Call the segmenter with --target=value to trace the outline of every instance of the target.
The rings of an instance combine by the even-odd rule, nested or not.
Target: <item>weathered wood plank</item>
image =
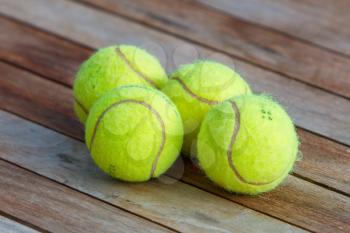
[[[92,50],[71,43],[39,31],[33,28],[19,24],[3,17],[0,17],[0,27],[2,31],[7,33],[0,33],[0,58],[9,62],[30,70],[47,78],[51,79],[64,85],[71,86],[73,85],[74,75],[77,71],[81,63],[91,55]]]
[[[214,48],[222,52],[229,53],[240,58],[283,74],[302,81],[345,96],[350,98],[350,80],[349,76],[350,68],[350,58],[339,55],[291,38],[283,34],[245,22],[233,17],[218,11],[213,11],[212,8],[204,7],[194,1],[151,0],[138,0],[134,1],[122,0],[77,0],[77,1],[90,4],[97,7],[153,26],[203,45]],[[217,1],[209,1],[214,5]],[[248,4],[243,1],[240,5]]]
[[[345,54],[350,55],[350,29],[347,24],[350,20],[350,16],[348,13],[350,9],[350,2],[346,0],[335,0],[331,1],[325,0],[305,0],[301,1],[287,0],[252,0],[248,1],[234,0],[218,0],[214,1],[208,0],[195,0],[201,2],[248,21],[263,25],[267,27],[279,30],[289,35],[299,37],[310,42]]]
[[[197,50],[204,57],[209,57],[213,56],[213,51],[183,41],[120,18],[82,6],[73,2],[60,0],[48,3],[47,1],[41,0],[14,1],[2,0],[0,7],[0,12],[31,23],[36,26],[55,33],[88,46],[95,47],[102,47],[110,44],[126,42],[144,45],[148,43],[157,43],[164,51],[168,57],[172,57],[174,49],[185,46],[189,46]],[[288,109],[297,124],[302,127],[341,142],[350,146],[350,117],[350,101],[333,95],[313,87],[251,65],[236,59],[235,63],[236,68],[252,85],[254,90],[258,92],[269,92],[278,97],[281,102],[288,107]],[[188,60],[188,54],[179,54],[180,61],[184,61]],[[36,11],[26,11],[30,7],[36,8]],[[56,12],[62,12],[62,14],[56,14]]]
[[[299,176],[306,178],[316,183],[324,185],[339,190],[349,196],[350,192],[350,148],[336,143],[321,137],[316,136],[309,132],[298,130],[301,141],[301,151],[303,155],[302,161],[295,168],[295,173]]]
[[[0,130],[0,157],[78,190],[96,197],[114,205],[118,206],[180,231],[189,232],[214,232],[306,232],[301,229],[234,203],[168,177],[164,177],[145,183],[127,183],[114,180],[101,172],[93,163],[84,144],[68,137],[5,112],[0,111],[0,122],[2,126]],[[53,212],[45,219],[33,217],[30,221],[39,221],[54,227],[55,221],[64,223],[81,225],[95,232],[106,232],[95,228],[101,226],[113,231],[118,228],[108,225],[132,221],[127,221],[112,213],[104,216],[107,221],[100,224],[98,219],[92,219],[100,211],[95,211],[93,207],[84,202],[84,196],[77,198],[67,198],[66,192],[75,192],[62,186],[52,185],[44,179],[33,180],[26,172],[14,172],[3,167],[0,162],[1,186],[1,208],[6,208],[12,215],[15,210],[10,206],[19,205],[24,208],[31,204],[41,212],[47,213],[47,208]],[[86,214],[82,221],[76,216],[66,216],[65,208],[71,208],[78,213]],[[141,230],[145,230],[140,223],[135,222],[134,226]],[[108,209],[109,205],[105,206],[98,204],[103,209]],[[86,220],[92,225],[84,225]],[[36,200],[40,200],[40,204],[35,204]],[[334,202],[339,203],[336,197]],[[48,194],[42,195],[43,191]]]
[[[0,232],[13,233],[37,233],[39,232],[35,230],[19,223],[0,215]]]
[[[283,220],[288,219],[292,223],[314,231],[324,231],[324,227],[321,222],[326,218],[332,230],[338,231],[339,222],[343,221],[344,217],[337,214],[344,213],[343,209],[344,201],[343,196],[309,183],[298,178],[290,178],[287,184],[288,188],[279,189],[270,194],[266,194],[267,198],[263,195],[259,198],[242,197],[242,200],[237,196],[226,193],[225,198],[231,197],[233,201],[254,209],[276,217]],[[341,172],[338,168],[344,166],[345,168],[349,166],[349,153],[347,148],[339,145],[336,148],[332,147],[332,143],[328,142],[331,147],[325,147],[325,151],[320,152],[316,147],[322,148],[323,139],[317,140],[313,143],[304,143],[307,149],[304,153],[304,157],[308,157],[321,159],[327,153],[330,157],[335,154],[335,158],[329,163],[346,161],[344,165],[339,164],[330,166],[328,171],[326,163],[319,163],[308,165],[312,167],[314,166],[319,170],[325,170],[325,173],[321,175],[321,180],[329,181],[328,178],[334,175],[340,176],[344,173],[345,184],[343,188],[349,190],[349,182],[348,168]],[[209,192],[219,195],[223,195],[223,191],[210,184],[206,178],[196,169],[192,166],[185,163],[184,177],[181,179],[190,184],[195,185]],[[175,167],[175,171],[169,171],[170,176],[181,178],[183,170],[181,160],[179,165]],[[33,120],[41,123],[43,116],[38,114]],[[332,206],[328,206],[328,198],[332,199]],[[305,200],[300,190],[300,187],[306,194]],[[339,210],[330,212],[326,208],[336,209],[340,208]],[[295,196],[299,197],[301,200],[297,202],[294,201]],[[56,95],[48,90],[47,95]],[[314,160],[305,160],[306,163],[311,162]],[[341,181],[337,184],[339,187],[342,185]],[[77,130],[74,128],[70,128],[71,131]],[[187,197],[186,193],[182,193],[182,195]],[[61,86],[54,83],[51,85]],[[61,147],[64,143],[59,143]],[[290,208],[286,209],[287,204]],[[81,135],[81,140],[83,139],[83,135]],[[337,150],[339,153],[333,153]],[[321,165],[325,167],[316,167]],[[17,77],[21,77],[20,73]],[[32,168],[36,170],[40,168]],[[325,192],[326,196],[322,196]],[[331,216],[330,220],[327,216]],[[33,91],[36,89],[33,86]],[[7,103],[6,98],[4,103]],[[80,152],[80,149],[75,150]],[[38,77],[31,77],[38,79]],[[62,86],[60,88],[67,88]]]
[[[215,193],[230,200],[240,203],[253,209],[260,210],[262,209],[273,216],[278,216],[282,215],[284,219],[290,222],[296,222],[307,229],[316,232],[331,232],[333,231],[346,232],[350,230],[349,213],[350,209],[350,198],[333,192],[329,192],[317,185],[306,182],[290,175],[283,185],[273,192],[263,195],[258,198],[232,195],[215,186],[208,180],[203,178],[194,166],[188,166],[184,175],[183,180],[189,182],[194,185]],[[335,221],[328,217],[334,214],[338,220]],[[335,200],[337,204],[333,202]]]
[[[3,212],[51,232],[114,232],[118,231],[123,232],[172,232],[166,228],[124,211],[91,197],[71,189],[1,160],[0,161],[0,208]],[[44,156],[39,154],[42,145],[38,145],[38,138],[32,141],[25,138],[26,141],[21,144],[16,144],[16,138],[27,137],[30,135],[15,136],[14,131],[11,132],[13,143],[7,143],[9,147],[2,145],[2,149],[0,153],[3,158],[5,153],[10,155],[19,151],[25,152],[32,147],[32,153],[37,153],[38,156]],[[2,130],[0,138],[5,139],[9,139],[9,135],[4,135]],[[1,114],[1,123],[5,123],[4,114]],[[36,143],[36,145],[28,146],[28,143]],[[38,150],[34,149],[37,145]],[[47,134],[41,136],[50,136]],[[22,133],[18,130],[17,133]]]
[[[42,116],[42,120],[40,123],[53,128],[63,133],[67,133],[76,138],[80,138],[83,134],[83,127],[74,116],[72,109],[73,101],[71,95],[71,90],[58,85],[52,85],[52,82],[39,78],[35,78],[35,76],[27,72],[19,72],[15,69],[4,63],[0,62],[0,68],[1,72],[0,81],[0,104],[1,108],[26,117],[30,119],[34,119],[38,116]]]

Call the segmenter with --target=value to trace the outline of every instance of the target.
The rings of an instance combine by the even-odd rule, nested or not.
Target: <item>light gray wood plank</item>
[[[280,15],[281,19],[274,21],[279,23],[281,20],[285,20],[284,15],[274,11],[264,14],[259,8],[269,8],[265,4],[269,0],[257,1],[225,1],[234,9],[230,11],[225,8],[221,11],[195,1],[181,0],[176,1],[170,0],[139,0],[135,1],[125,0],[74,0],[93,7],[137,21],[144,23],[210,48],[227,53],[287,76],[344,96],[350,99],[350,78],[348,74],[350,70],[350,58],[318,47],[314,45],[269,28],[241,20],[231,12],[236,11],[250,19],[259,14],[267,18],[271,15]],[[316,2],[319,0],[296,1],[290,0],[272,1],[275,5],[289,3],[303,4],[308,1]],[[242,5],[251,5],[255,11],[236,10]],[[212,5],[216,5],[223,1],[208,0]],[[288,18],[287,23],[293,24],[293,19]],[[340,31],[347,30],[346,27],[339,27]],[[316,22],[319,22],[319,18],[313,15]]]
[[[19,223],[5,217],[0,215],[0,232],[13,233],[37,233],[39,232],[35,230]]]
[[[350,29],[348,25],[350,20],[349,9],[350,11],[350,2],[346,0],[304,0],[300,1],[290,0],[251,0],[247,1],[237,0],[197,0],[227,13],[257,24],[263,25],[266,27],[281,31],[294,37],[298,37],[302,39],[344,54],[350,55]]]
[[[103,202],[40,176],[17,166],[0,159],[0,211],[14,217],[33,226],[42,231],[47,232],[93,233],[100,232],[108,233],[121,232],[173,232],[165,227],[161,226]]]

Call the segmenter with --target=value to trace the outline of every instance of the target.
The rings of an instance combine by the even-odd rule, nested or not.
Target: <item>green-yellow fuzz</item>
[[[167,83],[162,90],[167,95],[170,97],[177,107],[182,117],[184,126],[185,134],[183,150],[184,155],[195,155],[195,140],[201,123],[208,110],[212,108],[212,106],[232,97],[244,94],[250,94],[251,90],[248,84],[232,69],[224,65],[215,62],[207,61],[198,61],[192,64],[185,65],[181,67],[171,75],[171,79]]]
[[[160,176],[170,167],[177,158],[181,149],[183,138],[183,128],[181,118],[176,108],[170,100],[161,92],[152,88],[141,86],[123,86],[108,92],[95,103],[91,110],[86,123],[86,133],[85,137],[87,145],[96,164],[104,171],[113,177],[126,181],[135,182],[147,181],[151,178]]]
[[[167,75],[157,59],[146,51],[137,47],[129,45],[120,45],[104,48],[99,50],[92,56],[88,60],[84,62],[76,76],[74,87],[74,96],[75,100],[74,107],[76,114],[82,123],[84,123],[87,117],[87,115],[94,102],[106,92],[114,88],[124,85],[131,85],[133,84],[149,86],[160,88],[167,82]]]
[[[197,157],[201,167],[209,178],[218,185],[232,192],[247,194],[257,194],[271,190],[280,184],[287,176],[292,169],[297,156],[299,143],[295,128],[290,118],[283,108],[269,97],[265,96],[250,95],[233,98],[216,106],[209,111],[202,124],[198,137],[198,153]]]

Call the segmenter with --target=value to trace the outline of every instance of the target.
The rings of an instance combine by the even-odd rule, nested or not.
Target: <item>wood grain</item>
[[[348,12],[350,8],[350,2],[346,0],[336,0],[332,1],[322,0],[305,0],[301,1],[287,0],[282,0],[278,1],[272,0],[252,0],[248,1],[232,0],[218,0],[214,1],[208,0],[194,0],[204,3],[228,13],[236,16],[248,21],[281,31],[294,37],[298,37],[320,46],[328,48],[343,54],[350,55],[350,28],[347,26],[350,19]]]
[[[0,130],[0,157],[11,162],[73,188],[139,215],[147,217],[155,221],[182,232],[279,232],[306,232],[303,230],[206,192],[169,177],[165,177],[145,183],[127,183],[114,180],[101,172],[93,163],[84,144],[68,137],[5,112],[0,111],[0,122],[2,126]],[[30,221],[41,222],[53,227],[58,226],[55,221],[67,224],[75,224],[83,226],[88,230],[96,232],[106,232],[95,227],[105,227],[111,231],[119,229],[108,224],[128,223],[135,220],[126,221],[114,213],[104,215],[100,213],[100,209],[108,209],[109,205],[105,206],[96,200],[89,197],[90,201],[98,202],[97,207],[84,202],[86,196],[66,198],[74,191],[62,186],[52,185],[44,179],[33,180],[27,172],[19,172],[3,168],[0,163],[0,170],[3,187],[0,192],[1,208],[13,214],[17,209],[28,208],[32,211],[49,215],[44,219],[38,218],[34,215]],[[65,209],[72,209],[76,214],[81,213],[82,220],[77,216],[69,216]],[[134,222],[133,226],[141,230],[145,230],[141,223]],[[106,222],[99,223],[101,219],[92,219],[96,215],[104,217]],[[10,207],[19,205],[19,208]],[[11,182],[16,184],[10,186]]]
[[[332,52],[326,51],[319,48],[292,38],[283,34],[238,19],[229,15],[211,9],[193,1],[181,0],[177,1],[167,0],[138,0],[134,1],[122,0],[76,0],[79,2],[85,3],[125,17],[133,19],[195,42],[215,49],[221,52],[228,53],[241,59],[245,60],[274,71],[339,94],[350,98],[350,80],[349,76],[350,68],[350,59]],[[216,1],[210,1],[212,5],[216,5]],[[234,9],[236,3],[230,3]],[[248,4],[244,1],[238,5]]]
[[[203,174],[200,173],[196,167],[184,163],[189,167],[185,167],[185,172],[183,180],[201,188],[215,193],[218,195],[253,209],[266,211],[273,216],[278,216],[282,215],[284,220],[291,222],[296,222],[307,229],[316,232],[331,232],[335,231],[346,232],[350,230],[349,218],[350,198],[335,193],[326,191],[319,186],[305,181],[292,176],[289,176],[285,183],[276,190],[267,194],[259,196],[259,198],[242,196],[232,195],[215,186],[208,180],[203,178]],[[330,214],[336,215],[337,221],[330,219]],[[337,204],[333,202],[335,200]]]
[[[13,233],[37,233],[39,232],[35,230],[19,223],[5,217],[0,215],[0,232]]]
[[[62,133],[69,133],[69,135],[79,139],[83,134],[83,127],[74,116],[72,109],[73,100],[72,97],[72,93],[70,89],[63,88],[59,85],[53,85],[51,81],[43,79],[22,70],[22,71],[15,69],[4,63],[0,62],[0,68],[1,72],[0,81],[0,107],[8,111],[14,112],[17,114],[25,116],[30,119],[35,119],[37,115],[42,117],[40,123],[56,129],[57,130]]]
[[[214,57],[218,55],[211,50],[178,39],[144,27],[126,20],[82,6],[73,2],[60,0],[48,3],[43,0],[14,1],[2,0],[2,4],[0,4],[0,12],[31,23],[36,26],[78,42],[84,45],[96,48],[112,44],[125,42],[139,44],[147,47],[150,42],[153,47],[164,49],[164,54],[168,57],[172,57],[174,50],[188,46],[196,50],[204,57]],[[280,100],[288,109],[297,124],[301,127],[333,139],[348,145],[350,145],[350,117],[350,101],[333,95],[321,90],[251,65],[237,59],[234,62],[236,68],[252,85],[254,90],[258,92],[270,92]],[[190,55],[180,53],[175,56],[181,61],[185,61],[189,60]],[[35,13],[26,10],[29,6],[37,9]],[[172,62],[168,61],[167,65],[173,66]],[[60,14],[56,14],[56,12],[63,12],[64,16]]]
[[[327,231],[341,231],[341,227],[346,227],[343,223],[345,218],[344,209],[349,203],[349,199],[344,196],[325,189],[295,177],[290,179],[291,183],[287,183],[288,189],[279,189],[271,194],[265,194],[269,197],[266,199],[264,195],[260,199],[245,197],[241,199],[234,195],[226,194],[225,198],[231,197],[231,200],[238,203],[283,220],[288,219],[289,222],[312,231],[324,231],[323,223],[325,218],[329,224]],[[329,163],[336,163],[329,166],[326,162],[305,165],[324,172],[317,172],[312,176],[317,177],[317,182],[325,181],[327,185],[332,185],[332,181],[343,190],[349,190],[349,169],[339,170],[340,167],[349,167],[349,152],[348,148],[318,137],[312,135],[314,139],[310,143],[306,142],[303,151],[305,158],[309,157],[312,159],[304,159],[301,163],[311,163],[315,160],[322,160],[324,156],[330,158]],[[183,180],[188,184],[195,185],[209,192],[223,196],[223,191],[210,184],[204,176],[196,169],[186,163],[184,170],[182,161],[169,172],[170,176],[179,178]],[[39,122],[44,122],[49,119],[42,119],[46,116],[36,115],[33,120]],[[64,152],[65,143],[57,143],[63,152],[71,157],[71,152]],[[67,171],[62,174],[76,176],[80,169],[77,169],[73,174]],[[81,150],[86,150],[82,144],[79,148],[74,149],[74,155]],[[42,143],[49,144],[50,141],[57,141],[47,136],[43,137],[48,139]],[[297,168],[296,170],[307,176],[309,171]],[[2,125],[20,125],[17,121]],[[300,131],[302,134],[302,138],[307,139],[307,133]],[[344,177],[339,182],[331,177]],[[46,165],[48,170],[58,170],[51,166]],[[94,166],[90,165],[85,169],[93,171]],[[152,211],[147,209],[147,214],[155,215]],[[37,171],[41,167],[34,167],[30,169]],[[47,94],[54,96],[56,94],[48,91]],[[148,203],[149,199],[143,199],[144,203]],[[188,196],[185,191],[180,195]],[[66,87],[53,83],[51,84],[66,88]],[[299,198],[297,203],[294,199],[297,196]],[[55,179],[63,179],[58,175]],[[175,194],[180,191],[172,190]],[[75,128],[71,128],[70,131],[75,131]],[[18,135],[27,135],[25,132]],[[36,163],[41,166],[41,161]],[[77,134],[73,132],[65,134]],[[318,149],[323,147],[325,151]],[[62,182],[67,179],[66,175]],[[36,145],[37,141],[31,144]],[[3,103],[7,103],[6,98]],[[26,117],[26,113],[21,113]],[[94,173],[89,175],[94,177]],[[284,208],[287,204],[289,208]],[[39,142],[43,139],[38,138]],[[83,135],[81,135],[81,140],[83,139]],[[329,206],[329,200],[332,200]],[[87,151],[79,153],[87,153]],[[338,164],[344,162],[346,164]],[[100,178],[98,182],[102,182]],[[35,159],[30,160],[35,162]],[[304,190],[301,193],[300,189]],[[127,190],[128,193],[132,191]]]
[[[57,38],[29,27],[14,22],[6,18],[0,17],[0,27],[5,33],[0,33],[0,58],[30,70],[47,78],[64,85],[71,86],[73,85],[74,75],[77,71],[81,63],[91,55],[91,50],[64,40],[60,40]]]
[[[298,130],[301,142],[302,162],[299,162],[294,171],[298,177],[302,177],[313,182],[333,188],[334,188],[349,196],[350,192],[350,148],[336,143],[321,137],[316,136],[310,132]]]
[[[50,232],[116,232],[116,230],[123,232],[170,232],[170,230],[112,206],[66,187],[13,165],[0,160],[0,195],[1,211],[21,219]],[[14,147],[22,145],[11,144],[13,150],[19,150]],[[26,143],[30,143],[30,140],[26,139]],[[24,151],[29,148],[25,145]],[[0,121],[4,123],[3,116]],[[1,135],[2,139],[7,135]],[[1,155],[7,152],[2,151]],[[10,149],[5,147],[6,150]]]

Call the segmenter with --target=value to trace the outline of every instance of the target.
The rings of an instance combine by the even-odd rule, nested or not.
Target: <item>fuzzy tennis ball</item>
[[[237,73],[227,66],[215,62],[207,61],[198,61],[193,64],[184,65],[172,74],[169,80],[162,90],[164,93],[170,97],[177,107],[182,117],[184,126],[185,134],[183,150],[183,154],[187,156],[195,156],[195,140],[201,123],[205,115],[211,107],[231,97],[244,94],[250,94],[251,90],[248,84]]]
[[[141,86],[124,86],[115,89],[107,93],[96,102],[90,112],[86,124],[86,133],[85,137],[87,145],[96,164],[105,172],[114,177],[124,181],[137,182],[145,181],[151,178],[160,176],[170,167],[177,158],[181,149],[183,138],[183,128],[181,118],[174,104],[161,92],[152,88]]]
[[[297,157],[299,143],[295,128],[290,118],[283,108],[269,97],[265,96],[251,95],[247,95],[234,98],[224,102],[211,109],[203,121],[198,137],[198,154],[197,156],[199,164],[209,178],[218,185],[232,192],[247,194],[257,194],[271,190],[280,184],[287,176],[292,169]]]
[[[167,75],[157,59],[146,51],[137,47],[129,45],[122,45],[118,46],[114,46],[101,49],[84,62],[77,74],[74,85],[74,108],[76,114],[82,123],[84,123],[87,117],[89,111],[95,101],[106,92],[114,88],[124,85],[131,85],[133,84],[149,86],[160,88],[167,82]]]

